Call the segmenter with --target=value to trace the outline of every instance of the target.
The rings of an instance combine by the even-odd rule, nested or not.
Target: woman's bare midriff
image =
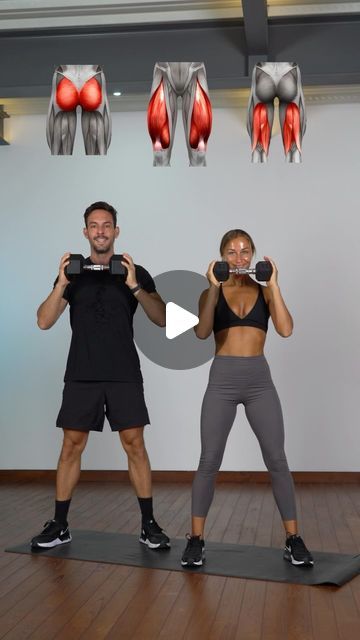
[[[262,330],[254,327],[244,326],[236,326],[231,328],[223,329],[215,334],[216,352],[215,350],[216,355],[249,357],[254,356],[263,355],[263,351],[266,337],[266,333]]]

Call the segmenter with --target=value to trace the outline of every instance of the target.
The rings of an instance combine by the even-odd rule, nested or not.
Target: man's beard
[[[99,247],[101,248],[94,247],[94,251],[95,253],[100,255],[103,254],[108,253],[110,247]]]
[[[111,248],[111,242],[107,239],[103,244],[99,244],[95,242],[92,243],[92,248],[95,253],[99,255],[103,254],[108,253]]]

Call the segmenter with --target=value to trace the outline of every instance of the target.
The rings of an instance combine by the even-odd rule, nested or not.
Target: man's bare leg
[[[169,539],[156,522],[153,513],[152,491],[151,468],[144,441],[143,434],[144,427],[140,427],[135,427],[119,431],[120,439],[128,458],[128,466],[130,479],[138,499],[142,515],[142,531],[139,540],[150,548],[166,548],[170,547]]]
[[[89,434],[88,432],[66,429],[64,429],[64,436],[62,448],[59,459],[57,468],[56,487],[56,500],[63,501],[71,499],[73,491],[79,481],[81,466],[81,456],[86,446]]]

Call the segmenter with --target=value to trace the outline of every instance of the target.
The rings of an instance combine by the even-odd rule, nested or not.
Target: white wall
[[[270,254],[278,263],[281,289],[295,320],[295,333],[286,341],[269,330],[266,352],[283,406],[286,425],[286,449],[292,470],[358,470],[360,435],[358,424],[359,315],[358,270],[359,230],[359,105],[341,104],[308,108],[308,129],[303,143],[304,159],[303,165],[285,165],[279,134],[273,137],[268,165],[251,165],[244,110],[216,109],[206,169],[188,167],[181,120],[178,124],[171,168],[153,168],[151,145],[147,134],[145,113],[116,113],[113,117],[113,140],[107,157],[84,157],[80,128],[73,157],[51,157],[45,141],[45,116],[12,117],[6,124],[11,147],[0,147],[1,245],[2,306],[1,321],[1,467],[5,469],[55,469],[62,435],[54,426],[61,398],[62,380],[70,337],[68,311],[49,332],[39,331],[35,321],[36,308],[49,292],[58,269],[59,257],[66,251],[88,253],[82,234],[82,213],[89,203],[102,198],[117,206],[122,232],[116,251],[127,251],[153,274],[180,267],[204,273],[210,260],[216,258],[220,236],[231,227],[244,227],[254,237],[259,257]],[[147,446],[154,469],[195,469],[199,454],[199,413],[210,364],[184,372],[163,370],[140,355],[152,425],[147,430]],[[240,407],[221,468],[229,470],[259,470],[264,468],[257,444]],[[84,456],[83,469],[126,469],[125,456],[106,423],[103,435],[93,433]]]

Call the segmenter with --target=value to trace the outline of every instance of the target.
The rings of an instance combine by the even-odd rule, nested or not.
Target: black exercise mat
[[[360,573],[360,555],[350,555],[320,552],[313,552],[315,566],[311,568],[297,567],[282,559],[283,549],[211,542],[206,542],[206,563],[200,568],[183,568],[180,564],[180,559],[186,543],[185,539],[172,539],[170,550],[152,550],[139,543],[137,536],[125,534],[96,531],[72,530],[72,542],[50,549],[31,551],[29,543],[8,548],[4,551],[16,553],[31,553],[36,556],[41,555],[66,559],[128,565],[147,568],[192,572],[242,578],[312,585],[328,584],[340,586]]]

